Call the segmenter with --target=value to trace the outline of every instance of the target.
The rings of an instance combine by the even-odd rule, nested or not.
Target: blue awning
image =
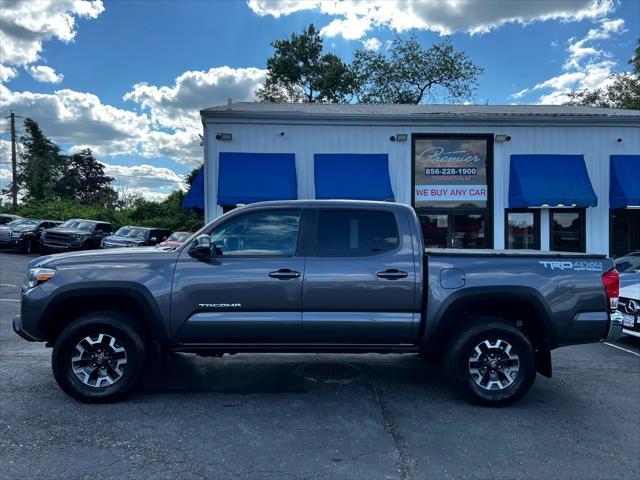
[[[204,171],[205,167],[203,166],[194,180],[189,190],[184,197],[182,202],[183,208],[199,210],[204,211]]]
[[[365,200],[394,200],[394,195],[390,183],[387,154],[314,154],[315,195],[317,199],[342,199]]]
[[[294,154],[272,153],[251,153],[221,152],[219,156],[218,185],[218,204],[224,206],[234,206],[238,204],[248,204],[263,201],[297,199],[297,184]]]
[[[640,155],[612,155],[610,158],[610,208],[640,207]]]
[[[583,155],[550,155],[533,154],[529,155],[511,155],[511,162],[509,184],[509,208],[552,206],[565,206],[588,207],[597,205],[597,197],[590,181]]]

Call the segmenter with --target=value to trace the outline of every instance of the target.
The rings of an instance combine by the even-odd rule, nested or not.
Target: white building
[[[236,205],[271,199],[358,198],[390,200],[413,205],[420,217],[427,246],[482,248],[535,248],[621,255],[631,250],[640,250],[640,111],[560,106],[474,106],[232,103],[200,111],[204,127],[204,208],[207,222]]]

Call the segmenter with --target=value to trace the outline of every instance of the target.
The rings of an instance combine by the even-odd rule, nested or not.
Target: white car
[[[615,260],[616,268],[620,274],[620,288],[618,310],[621,313],[623,321],[623,333],[640,338],[640,252],[634,252]]]

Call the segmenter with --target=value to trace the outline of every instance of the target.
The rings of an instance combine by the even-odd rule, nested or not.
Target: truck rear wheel
[[[115,312],[96,312],[81,317],[65,327],[56,340],[52,351],[52,367],[55,379],[59,385],[66,393],[79,401],[93,403],[118,401],[130,392],[138,383],[147,365],[147,349],[142,336],[132,325],[132,320]]]
[[[452,340],[445,354],[444,365],[447,374],[452,384],[468,402],[488,406],[503,406],[515,402],[524,396],[532,386],[536,375],[534,348],[528,338],[511,324],[493,319],[483,319],[468,327]]]

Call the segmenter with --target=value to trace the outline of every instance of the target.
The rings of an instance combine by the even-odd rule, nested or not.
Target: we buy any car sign
[[[487,200],[487,185],[444,185],[440,186],[428,185],[415,185],[415,200],[420,201],[434,200],[441,201],[474,201]]]

